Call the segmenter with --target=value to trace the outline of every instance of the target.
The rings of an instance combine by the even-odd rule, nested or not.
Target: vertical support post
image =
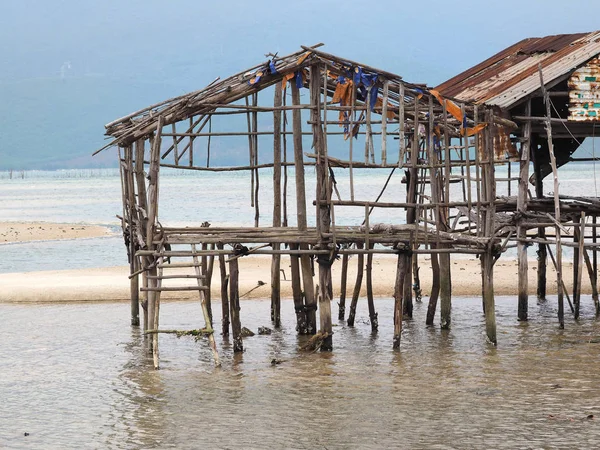
[[[439,255],[440,275],[440,296],[441,304],[440,312],[442,328],[449,328],[451,320],[451,299],[452,295],[451,280],[451,260],[450,253],[442,253]],[[443,112],[444,132],[443,136],[445,161],[444,162],[444,173],[445,183],[439,182],[438,187],[440,194],[437,201],[445,200],[448,204],[450,200],[450,143],[448,138],[447,115],[446,103],[444,101],[443,108]],[[437,228],[446,232],[449,213],[449,206],[444,206],[439,209],[437,221]],[[437,162],[434,150],[432,160]],[[430,117],[430,127],[433,125],[433,119]],[[465,143],[468,143],[468,137],[465,137]],[[432,134],[432,130],[430,129],[430,135],[433,141]]]
[[[442,197],[442,188],[437,168],[438,160],[434,146],[434,139],[433,141],[434,132],[433,97],[429,96],[429,121],[427,135],[427,151],[429,163],[430,182],[432,203],[435,207],[434,214],[436,230],[440,231],[444,231],[446,227],[440,204]],[[440,309],[441,328],[446,329],[450,328],[451,318],[451,290],[450,267],[450,257],[449,253],[439,253],[440,278],[440,298],[441,302]],[[445,111],[445,104],[443,104],[444,109]],[[442,247],[438,244],[438,248]]]
[[[152,349],[154,369],[157,370],[159,369],[159,347],[158,343],[159,335],[158,331],[159,329],[160,303],[161,292],[160,289],[162,282],[162,275],[163,271],[162,268],[158,270],[159,278],[155,280],[155,285],[157,290],[154,292],[155,296],[153,328],[155,332],[152,336]]]
[[[408,264],[407,249],[399,249],[397,264],[396,278],[394,292],[394,323],[393,346],[394,349],[398,349],[400,346],[403,321],[403,305],[402,307],[404,290],[403,284],[407,281],[405,277],[406,273],[406,268],[404,267]]]
[[[144,140],[140,139],[135,142],[135,168],[134,170],[137,187],[137,205],[139,209],[139,216],[138,226],[136,229],[137,240],[140,248],[148,248],[147,240],[144,238],[147,224],[147,205],[146,190],[144,168],[144,157],[145,151],[144,144]],[[144,331],[148,331],[148,294],[145,290],[141,295],[141,303],[143,310],[143,327]],[[143,271],[142,278],[142,286],[147,289],[148,285],[147,274]],[[136,261],[136,271],[141,269],[143,264],[141,257]]]
[[[440,291],[440,270],[437,253],[431,253],[432,282],[431,293],[429,299],[428,308],[426,318],[426,325],[430,326],[434,326],[434,321],[437,304]]]
[[[367,253],[366,276],[367,300],[368,304],[369,316],[371,325],[371,329],[374,333],[378,331],[378,316],[375,310],[373,294],[372,279],[372,271],[373,253]],[[372,250],[374,248],[374,244],[369,244],[369,250]]]
[[[537,257],[537,295],[538,301],[543,301],[546,299],[547,269],[547,244],[540,243],[538,244]],[[531,140],[532,144],[530,146],[530,155],[533,160],[535,180],[535,191],[537,199],[544,199],[543,184],[543,180],[541,174],[541,166],[538,153],[537,144],[534,144],[535,141],[532,136]],[[537,233],[539,239],[544,240],[546,239],[545,227],[539,227]]]
[[[300,335],[308,334],[307,328],[305,304],[304,303],[304,296],[302,290],[301,282],[300,259],[299,254],[290,254],[291,279],[293,299],[296,316],[296,330]],[[296,244],[290,244],[290,250],[297,251],[300,247]]]
[[[198,258],[196,255],[196,245],[192,243],[191,247],[193,258],[193,260],[201,306],[205,322],[205,327],[208,334],[209,345],[210,345],[213,355],[215,366],[220,366],[220,362],[214,336],[214,330],[211,312],[209,308],[209,298],[207,294],[210,290],[210,286],[206,283],[208,274],[208,270],[202,270],[202,274],[198,262]],[[202,275],[204,278],[205,283],[202,283]]]
[[[347,326],[354,326],[355,320],[357,303],[359,299],[363,276],[364,268],[364,253],[360,252],[357,256],[357,269],[356,280],[353,292],[350,308],[349,316],[347,322]],[[364,246],[360,243],[356,243],[357,250],[361,250]]]
[[[522,214],[527,211],[527,199],[528,191],[527,187],[529,178],[529,169],[531,141],[531,131],[532,125],[530,121],[525,124],[524,135],[524,141],[521,145],[521,149],[519,175],[517,205],[517,211]],[[527,247],[525,241],[519,240],[517,245],[518,257],[518,320],[523,321],[528,321],[528,270]],[[517,237],[521,239],[526,239],[526,228],[521,225],[523,219],[521,215],[517,227]],[[525,116],[531,116],[531,100],[527,100]]]
[[[593,299],[595,307],[596,317],[600,317],[600,304],[598,296],[597,284],[598,276],[597,251],[597,248],[594,244],[592,255],[592,264],[590,276],[591,281],[593,288]],[[597,232],[596,227],[597,221],[597,217],[595,214],[592,218],[593,227],[592,230],[592,241],[595,245],[597,241]]]
[[[583,268],[583,262],[585,250],[584,246],[585,240],[585,213],[581,212],[579,223],[579,232],[574,233],[574,238],[578,243],[576,258],[574,256],[574,267],[577,267],[576,273],[574,273],[574,290],[573,301],[575,310],[574,315],[575,320],[579,319],[580,311],[581,287]]]
[[[163,117],[159,115],[157,123],[157,129],[152,142],[150,158],[150,163],[148,175],[148,221],[146,227],[146,243],[148,250],[156,251],[156,246],[153,242],[158,214],[159,171],[160,167],[159,163]],[[149,329],[156,329],[155,312],[158,291],[152,290],[148,292],[148,307]],[[149,287],[157,288],[159,284],[157,277],[157,271],[156,267],[157,257],[155,256],[151,257],[153,267],[149,269],[149,274],[153,277],[149,279]]]
[[[292,112],[294,153],[296,188],[297,216],[297,224],[299,231],[307,231],[305,178],[302,139],[302,118],[300,109],[296,108]],[[316,309],[315,294],[311,265],[310,255],[304,254],[300,257],[305,301],[307,330],[308,334],[312,334],[316,333]],[[300,105],[300,96],[299,89],[295,83],[291,83],[292,97],[292,103],[295,107]],[[300,250],[308,250],[308,244],[300,244]]]
[[[558,306],[558,317],[560,329],[564,329],[564,299],[562,273],[562,253],[561,228],[559,225],[561,220],[560,211],[559,186],[557,167],[552,138],[551,117],[551,110],[550,99],[544,84],[542,68],[541,64],[538,65],[539,71],[541,88],[546,108],[546,118],[545,125],[547,136],[550,159],[554,181],[554,192],[555,220],[557,224],[556,229],[556,250]]]
[[[314,149],[315,148],[317,155],[316,171],[317,179],[316,183],[317,217],[318,248],[322,250],[329,249],[330,239],[324,236],[330,232],[331,223],[330,206],[330,194],[329,172],[325,138],[321,116],[322,105],[321,100],[321,66],[313,65],[310,69],[310,95],[312,108],[311,113]],[[321,351],[332,351],[332,337],[331,298],[329,286],[331,285],[331,265],[333,260],[332,255],[319,255],[317,259],[318,265],[319,281],[318,292],[320,321],[319,326],[319,331],[323,338]],[[323,86],[323,94],[327,97],[326,86]],[[325,115],[327,110],[323,109]]]
[[[230,292],[230,312],[232,331],[234,352],[243,352],[243,342],[241,332],[241,325],[239,311],[240,313],[239,292],[239,273],[238,258],[234,257],[229,260]]]
[[[133,163],[133,150],[130,144],[125,149],[125,163],[126,167],[124,172],[125,178],[127,197],[127,214],[129,238],[129,247],[128,251],[130,256],[129,260],[130,266],[130,273],[133,274],[137,272],[137,259],[135,255],[136,249],[136,233],[135,235],[136,222],[139,223],[137,219],[135,192],[134,170]],[[131,321],[132,326],[140,326],[139,309],[139,275],[135,275],[130,279]]]
[[[485,309],[486,335],[488,339],[493,345],[497,345],[495,309],[495,303],[493,281],[493,256],[491,247],[485,251],[481,256],[482,280],[482,286],[483,298]]]
[[[274,163],[273,172],[273,227],[281,227],[281,114],[281,110],[283,93],[281,81],[275,85],[274,103],[273,120],[274,124],[273,133],[273,159]],[[281,327],[281,317],[280,278],[281,254],[273,254],[271,266],[271,316],[276,328]],[[272,243],[273,250],[280,250],[281,246],[280,243]]]
[[[347,281],[347,274],[349,254],[343,254],[342,257],[341,277],[340,290],[340,294],[339,307],[338,320],[343,321],[345,318],[345,305],[346,301]]]
[[[222,318],[222,336],[228,336],[229,334],[230,317],[229,314],[229,298],[228,293],[229,277],[227,271],[225,260],[225,255],[221,253],[219,255],[219,260],[221,283],[221,296]],[[224,247],[222,243],[218,243],[217,246],[218,250],[222,251]]]
[[[495,206],[494,202],[495,198],[494,153],[490,130],[487,127],[484,131],[485,140],[484,145],[485,164],[482,170],[485,192],[485,207],[484,236],[489,239],[486,250],[481,256],[483,302],[485,310],[486,332],[487,338],[493,345],[497,345],[494,289],[493,280],[494,250],[494,244],[492,239],[495,226]],[[486,113],[486,123],[493,123],[492,118],[492,113],[488,110]]]

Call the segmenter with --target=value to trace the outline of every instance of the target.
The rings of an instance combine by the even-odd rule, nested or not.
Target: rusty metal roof
[[[600,53],[600,31],[590,33],[566,34],[549,36],[538,38],[527,38],[509,47],[488,59],[443,83],[436,88],[442,95],[463,101],[509,108],[523,98],[540,88],[538,65],[541,64],[545,85],[568,74]]]

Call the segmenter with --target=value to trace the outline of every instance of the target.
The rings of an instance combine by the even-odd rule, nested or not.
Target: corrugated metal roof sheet
[[[498,106],[504,108],[508,108],[519,100],[540,88],[538,65],[541,64],[545,83],[548,83],[572,71],[600,53],[600,31],[586,34],[569,34],[525,39],[447,81],[436,88],[441,94],[458,100]]]

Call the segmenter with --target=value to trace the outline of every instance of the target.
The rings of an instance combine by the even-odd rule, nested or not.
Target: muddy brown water
[[[355,329],[340,323],[334,329],[334,353],[300,353],[297,346],[304,341],[295,334],[292,302],[283,301],[283,328],[271,335],[246,338],[244,355],[233,355],[230,342],[217,336],[224,367],[215,370],[206,342],[161,334],[161,371],[151,370],[151,361],[144,352],[140,330],[128,326],[128,304],[0,305],[0,448],[125,448],[236,448],[360,449],[369,448],[597,448],[600,443],[600,322],[594,320],[591,299],[583,298],[582,320],[575,322],[569,317],[564,331],[557,330],[554,299],[542,304],[530,301],[530,323],[516,321],[516,298],[497,298],[499,348],[486,344],[479,299],[454,299],[452,330],[424,327],[426,303],[416,304],[413,321],[405,321],[401,352],[392,351],[392,300],[376,300],[380,327],[376,336],[371,333],[365,301],[360,302]],[[163,328],[192,329],[202,325],[198,303],[172,302],[161,306]],[[243,301],[242,324],[256,331],[259,326],[269,326],[269,301]],[[214,306],[216,323],[220,323],[218,302]],[[270,364],[275,357],[281,364]]]

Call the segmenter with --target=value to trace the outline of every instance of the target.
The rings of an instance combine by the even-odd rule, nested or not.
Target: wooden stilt
[[[224,254],[219,254],[219,261],[221,281],[221,295],[222,317],[222,336],[229,336],[229,327],[230,323],[229,312],[229,300],[228,291],[229,277],[227,271]],[[217,247],[219,250],[223,250],[223,244],[218,244]]]
[[[273,159],[274,163],[273,172],[273,227],[281,227],[282,218],[281,203],[281,109],[276,109],[273,113],[274,128],[273,143]],[[271,272],[271,317],[275,327],[278,328],[281,326],[281,314],[280,281],[281,255],[275,253],[272,257]],[[282,106],[282,85],[280,81],[275,87],[274,105],[276,108]],[[275,250],[279,250],[282,246],[278,243],[273,243],[271,247]]]
[[[302,291],[300,265],[300,257],[296,254],[291,254],[290,257],[291,279],[293,299],[296,316],[296,331],[302,335],[308,333],[307,329],[306,314],[304,300],[304,295]],[[289,249],[296,251],[299,249],[299,245],[295,244],[291,244]]]
[[[413,292],[411,280],[412,280],[412,265],[410,262],[405,265],[405,274],[403,286],[404,291],[403,296],[403,315],[407,318],[412,318],[413,314],[413,301],[412,294]]]
[[[394,293],[394,325],[393,346],[394,350],[400,348],[403,320],[403,305],[402,307],[403,300],[404,288],[403,286],[406,281],[405,277],[406,275],[406,269],[405,267],[408,263],[406,250],[401,250],[398,255],[396,277]]]
[[[545,87],[541,63],[539,67],[540,82],[542,93],[546,107],[546,116],[545,125],[551,164],[554,181],[554,191],[555,219],[557,223],[560,223],[561,218],[560,213],[559,185],[557,167],[552,138],[551,117],[551,110],[550,99]],[[558,307],[558,313],[559,327],[564,330],[564,305],[562,275],[562,255],[561,232],[561,227],[557,225],[555,230],[556,236],[556,253],[557,275]]]
[[[440,269],[438,259],[438,255],[432,252],[431,256],[432,278],[431,294],[430,294],[427,313],[426,320],[426,325],[430,326],[434,326],[434,320],[440,289]]]
[[[210,287],[205,284],[203,285],[201,276],[204,275],[204,280],[206,284],[208,270],[201,274],[201,270],[198,264],[198,258],[196,255],[196,245],[192,243],[191,248],[193,256],[194,267],[198,286],[198,291],[205,323],[205,327],[208,337],[209,342],[213,355],[214,362],[216,367],[221,366],[214,336],[214,331],[212,317],[210,313],[208,300],[210,296],[206,295],[210,292]],[[201,289],[206,286],[209,289]]]
[[[347,279],[347,274],[349,254],[343,254],[342,257],[341,275],[340,292],[339,307],[338,320],[343,321],[345,318],[345,305],[346,301]]]
[[[482,280],[483,288],[483,298],[485,306],[485,313],[486,333],[488,340],[493,344],[497,346],[495,309],[495,301],[493,283],[493,256],[490,250],[481,255]]]
[[[326,146],[326,137],[322,129],[326,125],[326,102],[321,102],[321,81],[327,82],[326,70],[323,65],[323,73],[325,77],[321,79],[321,65],[312,65],[310,71],[310,90],[311,104],[314,108],[311,112],[311,117],[313,124],[313,144],[318,156],[316,167],[317,180],[316,185],[316,199],[318,200],[317,219],[318,247],[322,249],[330,249],[330,238],[324,237],[331,232],[331,221],[330,202],[331,196]],[[321,255],[317,258],[319,278],[318,297],[320,323],[319,332],[323,340],[320,347],[321,351],[332,351],[332,338],[331,293],[330,289],[331,281],[331,267],[333,259],[333,254],[329,255]],[[321,113],[322,107],[325,124],[321,123]],[[327,95],[326,85],[323,84],[324,95]]]
[[[229,261],[230,291],[230,312],[232,331],[234,352],[243,352],[243,342],[241,332],[241,325],[239,311],[240,313],[239,292],[239,275],[238,258],[233,258]]]
[[[138,214],[139,220],[136,230],[136,236],[138,245],[142,248],[148,248],[144,239],[146,228],[146,218],[147,204],[145,180],[144,167],[144,140],[137,140],[135,143],[135,169],[134,169],[137,191],[137,206],[141,212]],[[149,323],[148,314],[148,298],[147,291],[141,293],[140,303],[143,309],[143,323],[144,331],[148,330]],[[142,272],[142,287],[149,288],[146,272]],[[143,258],[137,258],[136,271],[141,270],[143,265]]]
[[[139,308],[140,304],[139,291],[139,275],[135,275],[137,276],[132,277],[130,281],[131,305],[131,326],[140,326],[140,313]],[[133,274],[139,270],[138,266],[138,262],[137,258],[132,255],[132,264]]]
[[[598,297],[597,283],[598,279],[597,249],[595,246],[592,252],[592,263],[590,277],[592,281],[593,291],[593,300],[595,305],[596,317],[600,317],[600,303]],[[593,244],[597,244],[597,236],[596,231],[597,217],[595,214],[592,218],[593,227],[592,228],[592,240]],[[589,269],[589,263],[588,266]]]
[[[356,313],[356,309],[360,293],[362,283],[364,268],[364,254],[360,252],[357,256],[357,271],[356,280],[351,302],[349,315],[347,323],[348,326],[354,326]],[[363,245],[359,243],[356,244],[357,249],[362,249]]]
[[[143,331],[149,330],[148,303],[148,292],[144,290],[141,294],[141,303],[143,315]],[[146,272],[142,272],[142,288],[148,288],[149,286]],[[138,266],[142,266],[139,258],[138,260]]]
[[[544,301],[546,298],[547,272],[547,245],[542,243],[538,244],[537,259],[537,295],[538,301]],[[544,199],[543,184],[543,180],[541,174],[541,165],[539,162],[540,157],[537,145],[532,138],[532,144],[530,147],[530,154],[533,160],[535,179],[535,191],[537,199]],[[538,227],[538,237],[544,241],[546,238],[545,227]]]
[[[296,188],[297,220],[299,231],[307,230],[305,180],[303,154],[302,137],[302,124],[301,111],[298,109],[294,109],[292,115],[294,153]],[[316,303],[314,294],[315,292],[313,280],[313,274],[309,255],[301,255],[301,265],[306,316],[306,329],[309,334],[316,334]],[[291,83],[292,97],[292,105],[300,105],[300,96],[299,89],[295,83]],[[301,243],[300,250],[308,250],[308,245]]]
[[[575,248],[576,252],[576,257],[574,254],[574,267],[578,267],[574,272],[574,288],[573,301],[575,310],[574,315],[575,320],[579,319],[580,312],[581,287],[583,268],[583,258],[585,250],[584,246],[585,238],[585,213],[582,211],[579,222],[580,226],[578,232],[574,232],[574,240],[578,242],[579,246]]]
[[[527,209],[527,203],[529,172],[529,166],[531,139],[531,122],[525,123],[524,137],[525,141],[521,144],[520,165],[517,204],[517,212],[524,213]],[[527,321],[528,317],[528,270],[527,247],[526,242],[518,241],[518,320],[523,321]],[[520,238],[526,238],[526,228],[517,224],[517,236]],[[526,104],[526,114],[528,117],[531,113],[531,99]]]
[[[161,293],[160,289],[161,285],[161,279],[160,277],[156,280],[156,286],[159,290],[154,293],[154,316],[153,325],[152,329],[159,331],[160,302]],[[152,350],[154,369],[157,370],[159,369],[159,344],[158,339],[159,333],[157,332],[152,335]],[[159,276],[162,276],[162,269],[159,269],[158,272]]]
[[[449,329],[451,322],[451,270],[450,253],[442,253],[438,255],[439,259],[440,277],[440,321],[442,329]]]
[[[371,326],[372,332],[377,332],[378,328],[378,321],[377,314],[375,310],[373,295],[372,276],[372,270],[373,254],[369,253],[367,256],[366,271],[366,282],[367,296],[369,315]],[[372,249],[374,245],[370,243],[369,248]]]

